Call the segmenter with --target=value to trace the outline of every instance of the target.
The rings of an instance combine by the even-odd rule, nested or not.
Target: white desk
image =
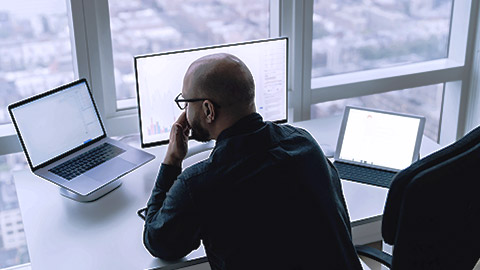
[[[179,262],[168,262],[152,257],[144,247],[142,242],[143,222],[136,214],[137,210],[145,206],[153,186],[160,163],[163,159],[166,148],[164,146],[149,149],[157,158],[151,162],[123,177],[123,184],[116,190],[93,203],[80,203],[60,196],[58,187],[34,175],[29,171],[19,171],[14,173],[17,192],[32,266],[33,270],[54,269],[144,269],[164,266],[171,269],[187,264],[191,261],[206,256],[203,247],[193,252]],[[343,189],[351,219],[354,242],[360,244],[381,240],[380,227],[381,217],[387,193],[387,189],[342,180]],[[295,125],[303,127],[310,131],[321,144],[329,144],[334,147],[341,119],[333,118],[327,120],[321,119],[295,123]],[[206,157],[209,153],[205,152],[187,159],[184,163],[184,168]],[[439,148],[431,141],[425,139],[422,148],[426,151]]]

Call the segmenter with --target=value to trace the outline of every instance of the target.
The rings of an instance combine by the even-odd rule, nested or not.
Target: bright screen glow
[[[347,121],[343,142],[340,151],[339,158],[343,160],[355,161],[367,164],[398,169],[403,169],[407,167],[412,163],[414,156],[414,150],[419,129],[420,122],[420,118],[409,117],[385,113],[361,110],[350,108]]]
[[[171,126],[182,112],[174,102],[175,97],[181,92],[185,73],[192,62],[203,56],[220,52],[229,53],[236,56],[244,62],[250,70],[254,78],[256,91],[255,100],[257,111],[267,121],[287,121],[287,38],[280,38],[246,43],[214,47],[152,55],[135,57],[137,84],[137,90],[140,113],[142,145],[147,146],[167,142]]]
[[[12,110],[16,123],[33,166],[34,167],[41,164],[66,152],[103,135],[103,131],[85,82],[81,82],[68,88],[14,108]]]

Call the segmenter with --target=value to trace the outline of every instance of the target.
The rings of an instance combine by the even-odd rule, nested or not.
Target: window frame
[[[270,0],[270,37],[285,36],[289,37],[289,76],[288,80],[289,96],[289,119],[294,122],[310,119],[310,108],[312,104],[334,100],[386,92],[427,85],[441,83],[445,84],[444,99],[442,106],[439,141],[443,146],[462,136],[480,122],[480,81],[473,71],[480,71],[480,55],[473,47],[479,47],[480,38],[477,32],[479,2],[474,0],[458,1],[453,2],[451,27],[448,54],[448,58],[412,64],[322,77],[311,79],[312,32],[313,0],[296,1],[292,0]],[[136,104],[135,99],[119,101],[119,109],[117,105],[113,66],[113,59],[108,0],[67,0],[71,29],[72,49],[74,64],[75,77],[88,79],[109,136],[120,136],[138,132],[139,125]],[[12,124],[0,125],[0,155],[22,151]]]
[[[470,87],[470,73],[472,62],[468,55],[473,55],[474,39],[478,22],[478,1],[453,1],[451,24],[447,58],[386,68],[382,68],[328,76],[312,79],[311,75],[313,8],[313,0],[307,0],[300,3],[294,3],[292,9],[294,17],[298,17],[297,24],[303,23],[303,32],[290,34],[301,36],[300,40],[295,40],[300,51],[292,52],[298,57],[302,57],[303,61],[297,60],[293,89],[302,89],[298,91],[292,91],[294,113],[294,121],[301,121],[310,119],[311,104],[341,99],[350,98],[440,83],[444,83],[444,97],[442,107],[439,137],[439,144],[444,145],[453,142],[475,126],[475,112],[480,110],[479,91],[478,87]]]
[[[104,121],[107,131],[110,136],[120,136],[139,132],[137,100],[135,98],[123,100],[117,100],[115,86],[113,53],[112,44],[108,0],[81,0],[82,1],[71,1],[76,2],[76,6],[72,8],[74,16],[83,13],[85,29],[85,32],[92,33],[84,36],[79,36],[75,35],[75,39],[86,39],[88,51],[77,53],[77,57],[88,59],[88,63],[79,63],[79,75],[87,78],[90,83],[93,90],[97,105],[101,104],[100,112]],[[270,0],[270,14],[276,14],[270,17],[270,37],[274,37],[278,36],[278,1]],[[95,93],[97,89],[105,89],[100,93]],[[79,18],[78,23],[73,26],[82,25]],[[95,71],[95,67],[102,67]]]

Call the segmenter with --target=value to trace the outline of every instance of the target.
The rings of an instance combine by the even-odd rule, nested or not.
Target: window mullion
[[[454,1],[453,3],[450,28],[449,48],[448,53],[448,58],[454,60],[458,62],[465,63],[466,59],[467,45],[469,34],[469,28],[471,33],[471,27],[468,26],[475,22],[470,22],[469,16],[472,12],[472,2],[476,1]]]
[[[269,37],[276,37],[280,36],[281,32],[280,33],[281,23],[281,0],[271,0],[269,1],[270,5],[269,12],[270,13],[269,20]]]
[[[96,103],[105,122],[108,118],[114,115],[116,111],[116,101],[112,51],[108,4],[108,0],[82,0],[82,7],[78,7],[78,10],[83,9],[83,20],[84,30],[85,50],[77,54],[78,59],[85,58],[85,64],[79,66],[79,74],[88,77],[91,88],[95,98]],[[78,23],[80,28],[82,18],[78,18]]]
[[[478,33],[478,9],[479,5],[478,1],[454,1],[452,15],[451,32],[449,44],[449,59],[464,63],[464,75],[459,82],[447,83],[445,89],[442,112],[442,120],[440,130],[440,136],[439,141],[443,146],[454,141],[461,137],[475,126],[475,120],[478,116],[474,113],[480,110],[477,96],[479,91],[477,66],[479,61],[478,56],[474,54],[476,45],[478,48],[478,38],[475,46],[475,38]]]
[[[293,121],[301,121],[309,118],[310,108],[310,82],[305,81],[306,76],[310,79],[310,69],[305,75],[305,67],[309,65],[305,61],[306,57],[309,53],[303,50],[310,48],[310,53],[309,57],[311,58],[311,45],[305,45],[305,43],[311,42],[311,33],[304,35],[308,28],[311,31],[311,17],[307,20],[305,12],[311,13],[313,9],[313,0],[301,1],[283,0],[281,3],[281,36],[289,36],[289,75],[288,79],[290,94],[289,100],[290,104],[293,109]],[[310,23],[310,27],[305,26],[305,22]],[[309,60],[310,66],[311,69],[311,60]]]
[[[304,2],[302,19],[303,17],[303,46],[302,50],[303,56],[303,70],[302,74],[303,88],[302,86],[303,91],[302,100],[303,104],[302,109],[302,120],[309,120],[311,117],[311,107],[312,103],[311,98],[311,91],[312,49],[312,45],[313,33],[312,29],[313,25],[313,7],[314,3],[313,0],[305,0]]]
[[[468,5],[464,3],[462,5],[466,5],[465,14],[469,14],[468,19],[463,19],[468,27],[464,30],[464,47],[463,56],[465,60],[465,65],[470,72],[467,72],[462,84],[462,88],[460,108],[458,117],[459,121],[457,129],[457,139],[461,137],[480,123],[478,112],[480,112],[480,85],[478,81],[480,61],[478,54],[478,49],[480,46],[480,23],[478,18],[479,12],[479,7],[480,3],[477,1],[464,1],[471,3]],[[458,0],[454,3],[457,4]]]
[[[472,49],[469,50],[469,55],[473,55],[470,58],[472,62],[471,65],[469,83],[469,94],[467,98],[468,102],[467,107],[465,114],[465,127],[462,133],[467,133],[472,129],[480,125],[480,82],[479,78],[480,70],[480,21],[478,8],[479,4],[477,1],[472,9],[475,13],[476,20],[470,20],[476,24],[475,44]]]

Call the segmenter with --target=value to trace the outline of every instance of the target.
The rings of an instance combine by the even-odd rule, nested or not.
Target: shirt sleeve
[[[162,164],[154,187],[150,198],[147,205],[147,210],[144,228],[144,244],[147,249],[153,256],[168,260],[178,259],[185,256],[193,250],[197,249],[200,244],[200,228],[198,218],[194,210],[193,202],[183,179],[177,179],[181,172],[181,168],[164,164]]]

